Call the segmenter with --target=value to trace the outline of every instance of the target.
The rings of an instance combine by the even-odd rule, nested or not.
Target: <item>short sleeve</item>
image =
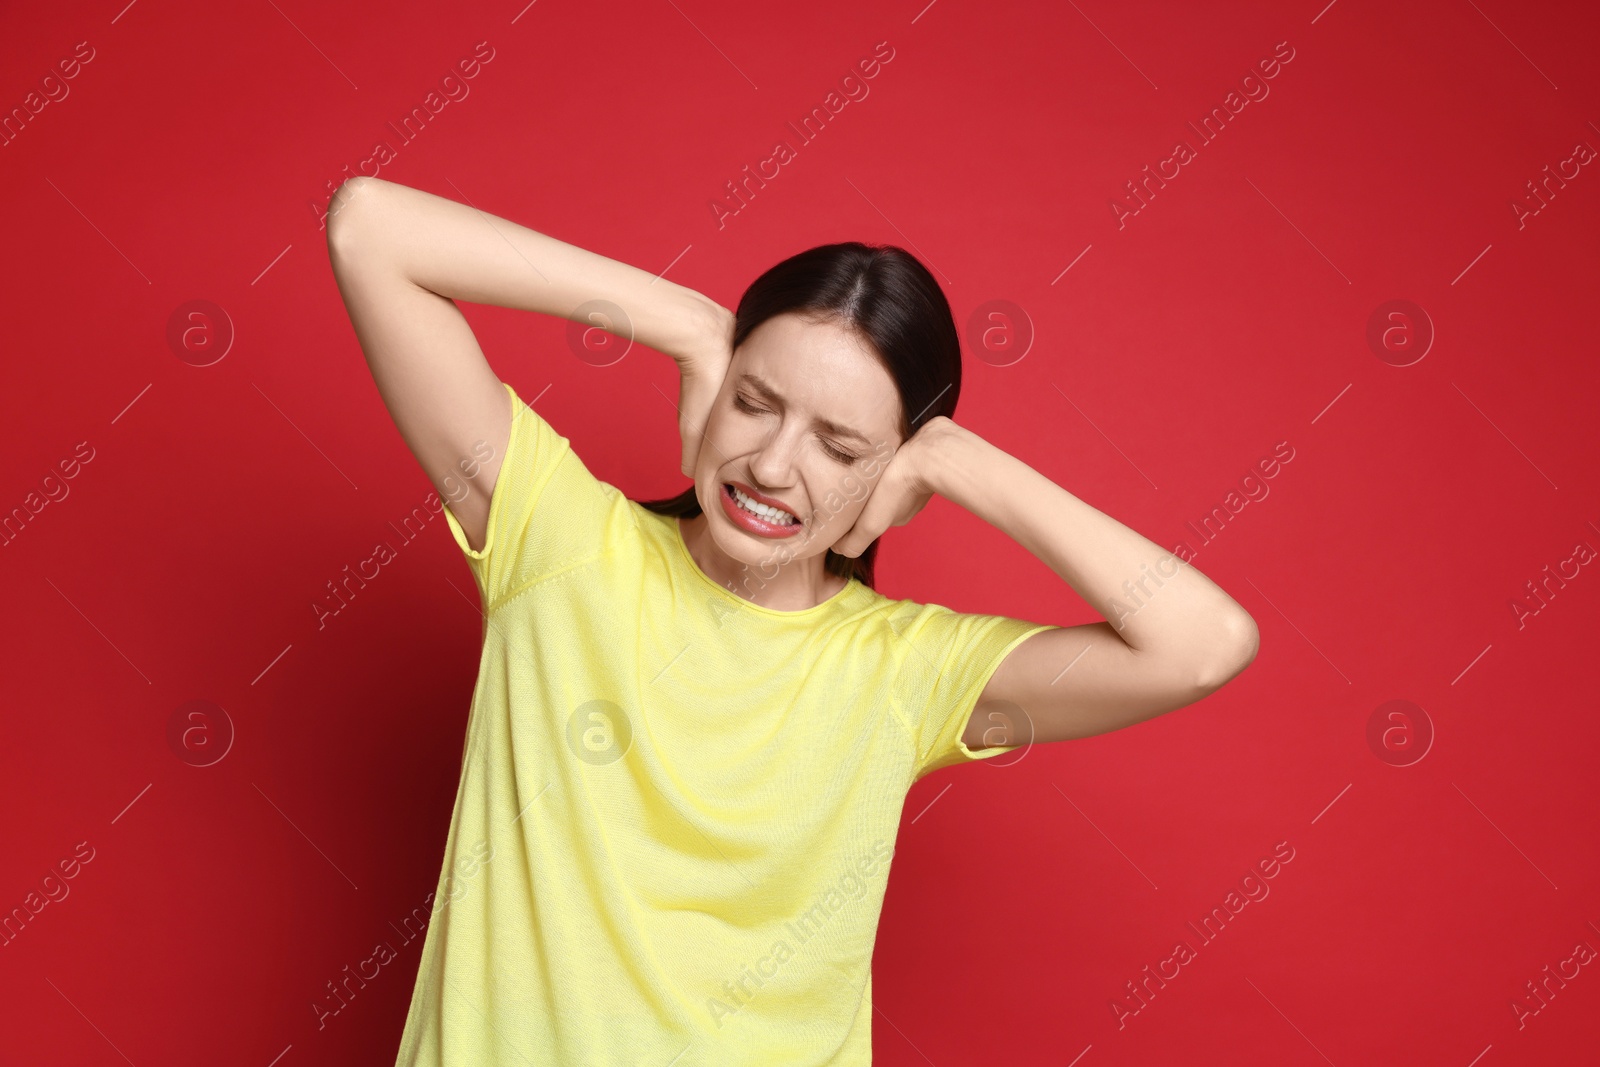
[[[595,478],[570,447],[570,441],[521,400],[509,383],[503,383],[512,410],[509,438],[491,497],[483,549],[474,550],[448,504],[443,507],[448,526],[477,582],[486,612],[546,576],[603,552],[609,523],[625,512],[625,500],[616,488]]]
[[[940,768],[992,757],[1023,746],[1013,745],[971,749],[961,740],[984,687],[1010,652],[1026,638],[1055,626],[995,615],[958,613],[939,604],[921,605],[898,629],[905,643],[905,654],[896,679],[896,697],[917,749],[914,780]]]

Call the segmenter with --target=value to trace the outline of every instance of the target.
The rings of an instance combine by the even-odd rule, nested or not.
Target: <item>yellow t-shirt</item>
[[[959,739],[982,688],[1009,650],[1047,625],[885,598],[856,580],[813,609],[786,612],[757,606],[709,578],[690,557],[675,519],[650,512],[591,474],[562,437],[506,385],[513,413],[510,439],[492,498],[483,551],[473,551],[450,511],[446,520],[476,579],[485,609],[484,640],[451,825],[397,1067],[597,1067],[869,1065],[871,1057],[871,958],[905,792],[925,772],[1012,749],[969,750]]]

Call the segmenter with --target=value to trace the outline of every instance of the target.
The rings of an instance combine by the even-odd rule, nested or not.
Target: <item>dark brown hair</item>
[[[744,292],[736,310],[732,345],[735,351],[760,324],[777,315],[791,312],[834,322],[862,336],[893,379],[902,404],[897,425],[904,441],[936,415],[953,416],[961,386],[960,342],[949,305],[935,278],[914,255],[894,245],[871,245],[853,241],[814,247],[783,260],[759,276]],[[856,559],[825,550],[825,570],[836,576],[856,579],[873,588],[876,539]],[[693,484],[672,498],[637,502],[644,508],[663,515],[691,518],[702,512]]]

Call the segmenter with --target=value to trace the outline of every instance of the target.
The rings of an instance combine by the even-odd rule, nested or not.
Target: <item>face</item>
[[[763,322],[735,353],[708,421],[695,472],[696,492],[715,543],[731,558],[755,567],[771,565],[822,554],[850,530],[887,463],[902,442],[898,428],[902,405],[891,376],[861,337],[831,322],[786,313]],[[750,514],[738,492],[788,514]]]

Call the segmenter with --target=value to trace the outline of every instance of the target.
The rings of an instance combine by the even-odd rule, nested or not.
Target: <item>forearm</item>
[[[1109,622],[1133,651],[1225,671],[1230,664],[1249,660],[1256,652],[1257,632],[1253,621],[1240,605],[1201,572],[1122,523],[1088,505],[1029,466],[952,421],[938,437],[922,475],[929,487],[1004,532],[1043,562]]]
[[[705,346],[725,312],[698,292],[456,201],[380,179],[362,177],[342,184],[329,208],[329,245],[345,269],[391,269],[418,286],[451,299],[538,312],[586,322],[632,338],[675,359],[691,355]],[[609,318],[579,314],[580,307],[594,301],[605,301],[621,309],[629,321],[626,326]]]

